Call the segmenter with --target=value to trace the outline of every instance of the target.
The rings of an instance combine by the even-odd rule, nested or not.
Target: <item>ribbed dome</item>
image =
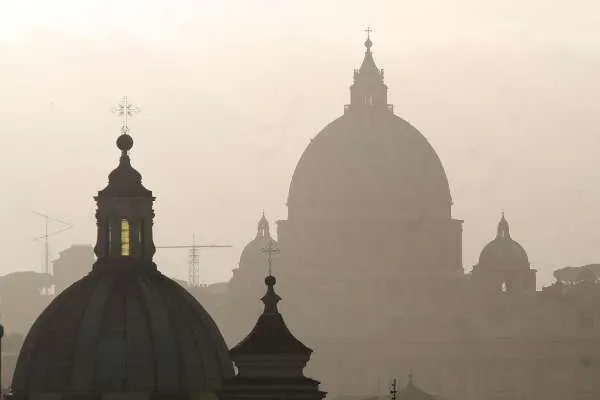
[[[341,117],[332,122],[313,139],[303,154],[295,170],[290,187],[288,200],[289,220],[301,215],[325,215],[352,218],[367,214],[384,215],[391,217],[436,219],[450,217],[451,199],[448,181],[439,157],[423,135],[406,121],[396,116],[388,109],[373,108],[366,110],[349,110]]]
[[[503,214],[500,223],[499,221],[497,237],[486,245],[480,254],[479,262],[479,266],[485,268],[514,269],[529,269],[530,265],[527,254],[523,246],[511,238],[508,223]]]
[[[107,392],[134,392],[188,395],[192,393],[217,390],[224,379],[233,375],[233,367],[223,338],[212,318],[186,290],[156,270],[129,257],[97,263],[91,273],[61,293],[38,318],[26,338],[14,373],[13,388],[14,395],[37,393],[85,394]]]

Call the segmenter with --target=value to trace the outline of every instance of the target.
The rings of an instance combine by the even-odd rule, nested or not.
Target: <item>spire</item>
[[[267,256],[269,271],[265,281],[267,288],[266,294],[261,299],[264,304],[264,310],[250,334],[241,342],[231,350],[232,354],[271,354],[275,353],[292,354],[300,354],[308,356],[312,351],[292,335],[278,310],[277,305],[281,299],[274,290],[276,279],[272,274],[272,255],[280,251],[274,247],[274,241],[270,239],[268,247],[262,250]]]
[[[349,108],[354,109],[367,109],[376,108],[388,110],[387,99],[387,87],[384,83],[384,72],[378,68],[373,58],[372,48],[373,43],[370,37],[371,29],[368,28],[364,31],[368,34],[364,43],[366,50],[362,63],[359,69],[354,71],[354,82],[351,88],[351,103]]]
[[[276,282],[276,278],[272,274],[272,255],[280,251],[274,245],[274,240],[269,240],[268,246],[264,249],[261,250],[268,255],[267,261],[268,263],[268,274],[265,279],[265,283],[267,286],[267,292],[261,299],[265,306],[263,314],[279,314],[277,307],[278,302],[282,299],[274,292],[274,286]]]
[[[277,279],[271,274],[272,255],[275,251],[271,240],[268,247],[262,251],[268,255],[269,273],[265,279],[267,291],[262,300],[265,306],[263,311],[252,330],[242,341],[230,350],[230,355],[237,369],[236,376],[224,382],[224,388],[218,396],[224,400],[238,400],[250,397],[255,398],[291,398],[320,400],[327,394],[318,389],[319,382],[304,376],[303,370],[310,358],[312,350],[306,346],[290,332],[277,308],[277,303],[282,299],[275,293],[274,286]]]
[[[370,32],[372,32],[372,30],[370,27],[366,27],[368,28],[364,31],[367,33],[367,38],[364,44],[367,49],[367,53],[370,53],[370,49],[372,46],[372,42],[370,38]]]
[[[265,306],[263,312],[259,317],[255,326],[245,339],[233,348],[231,350],[232,356],[241,355],[258,355],[281,354],[292,355],[296,354],[306,356],[306,362],[312,351],[301,342],[293,336],[287,327],[282,316],[277,308],[277,304],[281,299],[274,290],[276,280],[274,276],[268,275],[265,279],[265,283],[267,287],[267,292],[261,299]]]
[[[498,225],[497,232],[497,239],[503,238],[510,239],[509,226],[507,220],[505,219],[504,210],[503,212],[502,210],[501,219]]]

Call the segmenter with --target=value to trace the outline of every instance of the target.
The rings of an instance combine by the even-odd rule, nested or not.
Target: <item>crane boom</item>
[[[234,247],[231,245],[172,245],[168,246],[156,246],[154,247],[158,249],[161,248],[165,249],[168,248],[174,249],[181,248],[229,248]]]
[[[232,248],[232,245],[220,244],[195,244],[195,235],[192,236],[192,245],[175,245],[155,246],[156,249],[189,249],[189,260],[188,279],[188,283],[190,287],[196,287],[200,286],[199,265],[199,249],[204,248]]]

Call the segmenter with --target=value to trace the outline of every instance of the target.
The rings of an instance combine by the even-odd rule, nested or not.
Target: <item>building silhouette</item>
[[[219,397],[223,400],[274,399],[320,400],[325,397],[325,393],[319,390],[319,382],[304,376],[303,371],[313,351],[292,335],[285,323],[277,307],[278,302],[282,299],[273,291],[277,279],[270,274],[264,279],[268,290],[261,300],[264,304],[264,311],[259,317],[252,331],[238,344],[231,349],[230,353],[238,371],[236,376],[225,381],[224,388]]]
[[[449,400],[551,400],[600,398],[600,287],[594,279],[586,286],[560,283],[536,292],[536,273],[524,248],[512,238],[507,219],[502,215],[495,237],[484,249],[472,273],[465,273],[462,260],[462,221],[451,216],[452,199],[445,171],[433,148],[419,131],[394,113],[394,108],[388,104],[384,73],[374,62],[371,38],[367,38],[363,64],[355,71],[350,100],[342,115],[328,125],[312,140],[300,158],[292,178],[287,201],[288,218],[277,222],[279,291],[291,300],[285,302],[286,320],[297,336],[317,349],[307,370],[320,378],[330,396],[369,396],[379,391],[380,382],[416,369],[423,392],[438,394]],[[237,318],[252,311],[246,299],[255,293],[257,275],[246,278],[237,272],[229,285],[228,303],[214,310],[228,342],[238,342],[249,328],[247,322]],[[239,281],[248,278],[249,288]]]
[[[95,261],[93,246],[80,244],[74,245],[60,252],[58,258],[54,260],[52,269],[54,277],[55,293],[59,293],[89,273]]]

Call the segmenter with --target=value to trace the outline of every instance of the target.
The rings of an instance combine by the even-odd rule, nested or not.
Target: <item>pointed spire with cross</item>
[[[136,106],[128,102],[127,96],[124,96],[122,102],[115,107],[112,108],[111,111],[121,117],[121,132],[124,134],[128,134],[129,130],[128,125],[128,117],[133,116],[134,113],[140,112],[140,109]]]
[[[372,42],[370,38],[370,34],[372,31],[373,30],[369,27],[368,26],[366,30],[365,28],[365,32],[367,33],[367,38],[364,44],[367,49],[367,52],[370,53],[370,50],[372,46]]]
[[[262,249],[261,252],[266,253],[268,258],[267,257],[268,265],[268,276],[272,276],[272,258],[273,254],[275,254],[279,253],[279,249],[275,247],[274,243],[275,243],[273,239],[269,239],[267,247]]]

